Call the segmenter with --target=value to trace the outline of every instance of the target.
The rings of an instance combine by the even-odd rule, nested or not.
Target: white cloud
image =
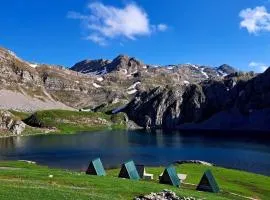
[[[247,29],[249,33],[253,33],[254,34],[264,31],[270,31],[270,14],[264,6],[260,6],[262,7],[257,7],[253,9],[249,8],[242,10],[239,15],[243,19],[240,24],[241,27]]]
[[[168,28],[169,27],[165,24],[159,24],[158,26],[157,24],[157,29],[160,31],[166,31]]]
[[[67,18],[78,19],[82,21],[86,29],[90,32],[87,38],[88,39],[102,45],[108,40],[118,38],[122,38],[134,40],[139,36],[148,36],[152,33],[156,31],[166,31],[167,25],[165,24],[151,25],[147,13],[141,8],[134,3],[127,4],[124,8],[119,8],[112,6],[108,6],[98,2],[94,2],[96,3],[91,3],[87,6],[91,14],[84,15],[80,13],[74,12],[69,12]]]
[[[106,46],[107,44],[106,39],[104,37],[100,36],[97,34],[92,34],[86,37],[87,40],[91,40],[93,42],[98,44],[102,46]]]
[[[253,67],[251,68],[255,71],[261,72],[263,72],[269,67],[265,64],[260,62],[255,62],[253,61],[249,63],[249,67]]]
[[[67,17],[71,19],[87,19],[87,16],[81,14],[77,12],[71,11],[69,13],[68,11]]]

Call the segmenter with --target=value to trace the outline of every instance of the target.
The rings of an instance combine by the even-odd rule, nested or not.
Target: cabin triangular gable
[[[207,170],[202,177],[198,186],[197,185],[197,190],[202,191],[210,192],[214,193],[218,193],[219,191],[220,190],[218,185],[211,171],[209,170]]]
[[[124,163],[121,168],[119,175],[119,177],[124,178],[136,180],[139,180],[140,178],[139,174],[138,173],[137,169],[133,161],[129,161],[129,162]]]
[[[102,176],[106,176],[106,173],[103,166],[101,161],[100,158],[98,158],[93,160],[92,160],[89,165],[88,170],[87,168],[86,174],[93,175]]]
[[[167,167],[164,171],[163,174],[160,179],[160,183],[165,184],[173,185],[174,186],[179,187],[180,185],[180,181],[177,175],[176,169],[172,166]]]

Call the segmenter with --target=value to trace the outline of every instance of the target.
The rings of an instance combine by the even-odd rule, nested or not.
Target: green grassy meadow
[[[93,199],[121,199],[125,200],[132,199],[136,196],[153,192],[159,192],[164,189],[168,189],[174,191],[180,196],[190,197],[190,196],[202,199],[208,199],[212,200],[221,199],[247,199],[236,195],[240,195],[256,199],[269,199],[270,195],[270,177],[234,170],[217,167],[210,167],[200,165],[192,164],[176,165],[177,173],[184,173],[188,175],[186,182],[191,184],[182,184],[180,188],[176,188],[168,185],[159,184],[157,180],[159,174],[163,171],[163,167],[154,167],[146,168],[147,172],[154,174],[154,180],[150,181],[143,180],[139,181],[135,181],[117,178],[119,169],[107,170],[107,176],[103,177],[91,176],[87,175],[83,172],[79,172],[57,169],[53,169],[43,166],[16,161],[12,162],[0,162],[0,199],[3,200],[7,199],[20,200],[24,199],[31,200],[37,199],[42,200],[48,200],[65,199],[69,200],[78,199],[86,200]],[[215,194],[204,192],[199,192],[195,190],[196,185],[199,181],[204,171],[209,168],[211,169],[221,189],[220,194]],[[49,175],[53,175],[52,179]]]

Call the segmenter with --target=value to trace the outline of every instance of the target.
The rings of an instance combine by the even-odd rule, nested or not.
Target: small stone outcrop
[[[174,192],[165,189],[161,192],[157,193],[152,193],[147,195],[136,197],[135,196],[134,200],[199,200],[198,198],[192,197],[186,197],[180,196],[182,197],[177,196]]]

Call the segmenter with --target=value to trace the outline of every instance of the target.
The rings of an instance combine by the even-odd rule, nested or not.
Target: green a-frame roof
[[[202,191],[210,192],[214,193],[218,193],[220,190],[218,185],[211,171],[209,170],[207,170],[203,175],[200,181],[200,182],[197,187],[197,190]]]
[[[160,183],[165,184],[173,185],[174,186],[179,187],[180,185],[180,181],[177,175],[177,173],[175,167],[172,165],[171,165],[165,169],[160,179]]]
[[[106,172],[105,171],[102,163],[100,159],[101,158],[97,158],[93,160],[92,160],[89,165],[88,170],[87,168],[86,174],[93,175],[102,176],[106,176]]]
[[[140,179],[140,177],[138,173],[137,169],[133,161],[130,161],[123,163],[119,174],[120,179],[121,178],[125,178],[129,179],[138,180]]]

